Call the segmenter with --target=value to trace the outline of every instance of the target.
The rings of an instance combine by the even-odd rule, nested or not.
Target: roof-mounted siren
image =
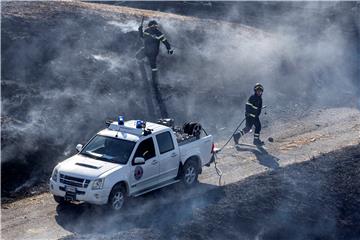
[[[124,125],[124,117],[122,116],[118,116],[118,125]]]
[[[146,129],[146,122],[141,120],[137,120],[136,123],[136,127],[137,129],[141,129],[143,130],[142,135],[146,136],[152,133],[152,130],[150,129]]]
[[[136,123],[136,128],[139,129],[145,129],[146,125],[146,122],[141,120],[137,120]]]

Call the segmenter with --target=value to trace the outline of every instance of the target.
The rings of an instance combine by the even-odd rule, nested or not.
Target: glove
[[[246,112],[245,115],[245,117],[249,117],[250,115],[250,114]]]
[[[172,49],[168,49],[168,54],[172,55],[174,52],[174,50]]]
[[[143,31],[143,26],[139,26],[138,31],[141,32]]]

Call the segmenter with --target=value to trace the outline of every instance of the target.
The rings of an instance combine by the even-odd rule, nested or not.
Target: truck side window
[[[160,152],[160,154],[162,154],[168,152],[174,149],[174,146],[172,138],[170,132],[163,132],[165,133],[158,134],[156,137],[158,144]]]
[[[154,143],[152,137],[149,138],[141,142],[138,147],[134,156],[133,160],[137,157],[141,157],[145,159],[145,161],[154,157],[155,157],[156,154],[155,153]]]

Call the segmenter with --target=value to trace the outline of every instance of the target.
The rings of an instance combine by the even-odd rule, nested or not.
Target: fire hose
[[[224,145],[219,149],[218,148],[215,152],[214,150],[214,153],[218,153],[222,151],[225,147],[230,142],[233,137],[233,136],[238,130],[243,123],[246,119],[246,116],[239,124],[236,128],[235,130]],[[267,107],[266,105],[261,108],[263,109],[267,108]],[[266,115],[266,112],[265,113]]]
[[[228,144],[231,140],[232,139],[234,134],[237,132],[240,127],[244,122],[246,120],[246,116],[238,125],[232,134],[224,145],[219,149],[214,150],[213,154],[214,158],[214,164],[215,170],[217,174],[219,177],[219,185],[221,185],[221,179],[223,174],[221,170],[217,165],[217,153],[221,152]],[[268,107],[266,105],[262,107],[263,109]],[[206,131],[204,129],[205,134],[207,135]]]
[[[237,127],[226,143],[219,149],[215,149],[213,150],[214,164],[215,170],[217,174],[219,177],[219,186],[221,185],[221,181],[222,177],[223,174],[221,170],[217,165],[217,153],[218,153],[223,150],[223,149],[231,140],[233,136],[240,127],[245,120],[247,118],[244,118]],[[206,135],[208,135],[204,128],[202,128],[202,129]]]
[[[239,124],[236,128],[232,135],[231,135],[227,141],[221,148],[216,150],[214,149],[213,155],[214,157],[214,167],[216,172],[219,177],[219,186],[221,186],[221,182],[222,176],[223,174],[221,170],[217,165],[217,153],[218,153],[224,149],[231,140],[233,137],[233,136],[238,130],[245,120],[247,118],[244,118]]]

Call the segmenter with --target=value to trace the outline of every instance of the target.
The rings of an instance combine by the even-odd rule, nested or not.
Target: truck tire
[[[114,186],[109,196],[108,205],[108,206],[111,210],[116,212],[121,210],[124,206],[126,198],[126,190],[124,186],[120,184],[118,184]]]
[[[60,205],[62,205],[70,203],[69,201],[66,201],[64,197],[53,195],[53,197],[55,201],[56,202]]]
[[[183,182],[185,186],[190,187],[194,185],[198,182],[198,173],[199,173],[198,169],[198,165],[196,161],[191,159],[187,161],[186,162],[183,167],[182,172],[182,182]]]

